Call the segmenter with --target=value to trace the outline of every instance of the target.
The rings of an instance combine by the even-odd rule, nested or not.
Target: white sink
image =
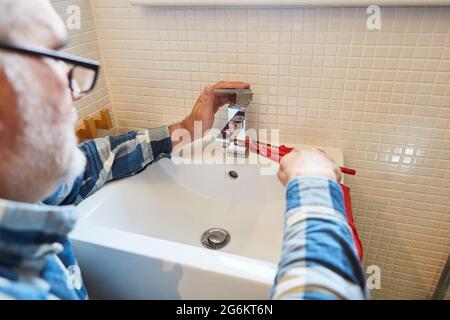
[[[260,164],[177,164],[182,159],[175,157],[171,160],[163,159],[133,177],[110,183],[78,206],[79,222],[71,236],[83,273],[83,277],[90,294],[95,298],[126,299],[267,299],[274,279],[281,250],[284,206],[284,189],[278,181],[276,175],[260,175]],[[219,250],[205,249],[200,241],[203,233],[210,228],[219,228],[227,230],[231,236],[230,244]],[[324,148],[339,164],[343,163],[342,154],[339,150]],[[234,170],[239,176],[234,180],[227,174]]]

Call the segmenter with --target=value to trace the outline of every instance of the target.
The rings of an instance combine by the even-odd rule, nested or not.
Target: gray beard
[[[83,154],[79,148],[75,149],[72,155],[72,160],[68,169],[66,172],[64,180],[66,182],[71,183],[85,171],[86,162],[87,162],[85,155]]]

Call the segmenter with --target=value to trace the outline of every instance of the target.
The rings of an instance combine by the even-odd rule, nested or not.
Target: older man
[[[74,132],[75,109],[72,102],[88,93],[94,86],[98,65],[93,61],[57,53],[67,42],[64,25],[47,0],[0,0],[0,298],[27,299],[87,299],[85,286],[75,286],[68,279],[72,271],[78,268],[68,235],[75,223],[74,206],[111,180],[123,178],[137,173],[161,157],[170,154],[176,141],[171,141],[171,133],[180,127],[193,134],[194,121],[201,121],[205,130],[212,127],[215,114],[219,107],[231,101],[230,97],[216,97],[213,88],[206,88],[197,101],[190,115],[181,122],[168,126],[131,132],[124,135],[88,141],[78,147]],[[295,151],[284,158],[279,171],[279,179],[287,188],[286,234],[280,268],[272,294],[273,298],[291,298],[314,299],[337,298],[358,299],[367,297],[363,273],[342,208],[342,193],[337,182],[341,173],[332,160],[320,151]],[[219,82],[214,88],[249,88],[248,84],[237,82]],[[64,62],[70,62],[70,68]]]

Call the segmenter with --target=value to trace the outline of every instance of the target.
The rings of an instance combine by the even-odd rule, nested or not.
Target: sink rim
[[[187,244],[119,230],[101,226],[91,225],[85,219],[81,219],[77,224],[74,230],[70,235],[70,239],[76,242],[81,242],[96,246],[104,247],[136,255],[144,256],[150,258],[162,261],[169,264],[177,264],[183,267],[193,268],[222,274],[268,285],[272,285],[277,269],[277,264],[270,262],[247,257],[221,251],[212,250]]]

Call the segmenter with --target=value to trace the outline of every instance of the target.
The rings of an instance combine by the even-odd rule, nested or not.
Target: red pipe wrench
[[[294,148],[283,145],[279,146],[275,146],[257,141],[247,139],[244,146],[249,147],[250,151],[252,151],[265,157],[280,163],[281,158],[291,152]],[[355,175],[356,173],[357,170],[345,167],[340,167],[341,171],[346,174]],[[242,145],[242,141],[235,140],[235,144]]]

